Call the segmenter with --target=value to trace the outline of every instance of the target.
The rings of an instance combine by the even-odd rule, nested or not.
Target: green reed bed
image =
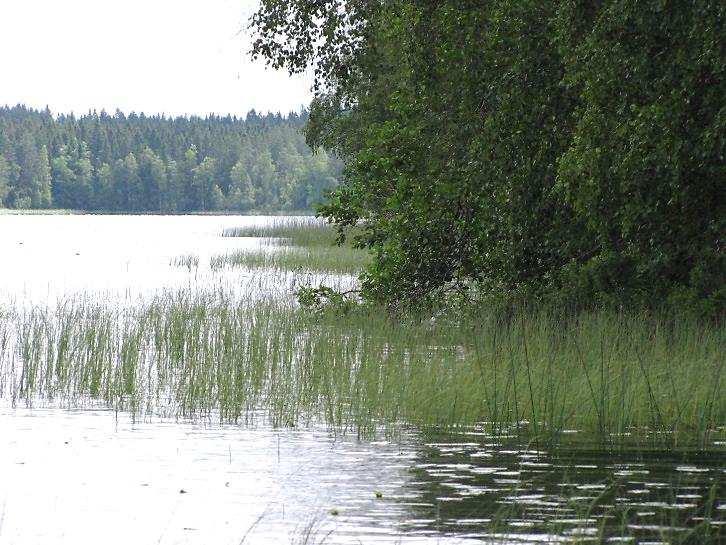
[[[266,225],[252,226],[228,229],[222,232],[223,237],[263,238],[267,243],[310,247],[315,246],[336,246],[337,232],[334,227],[320,220],[310,217],[302,217],[298,218],[280,218]]]
[[[210,261],[210,267],[214,270],[230,267],[240,267],[248,269],[270,269],[282,271],[305,271],[324,272],[354,275],[360,273],[369,262],[369,257],[364,251],[339,246],[323,247],[314,246],[301,248],[295,247],[284,247],[273,250],[245,250],[212,257]]]
[[[347,242],[340,245],[337,242],[337,232],[332,226],[311,218],[282,218],[268,225],[230,229],[223,232],[224,237],[246,237],[262,239],[262,248],[245,250],[213,257],[210,262],[211,268],[216,270],[226,267],[241,267],[249,269],[268,269],[294,271],[312,271],[354,275],[360,273],[370,262],[370,257],[365,251],[354,248]],[[266,250],[265,246],[272,247]]]
[[[396,321],[374,313],[354,313],[347,316],[317,315],[282,303],[238,304],[219,295],[201,296],[180,295],[161,298],[144,306],[123,310],[72,301],[53,310],[39,308],[25,312],[0,315],[0,380],[2,395],[18,403],[57,398],[73,405],[97,399],[115,408],[195,417],[214,414],[224,421],[246,420],[261,411],[275,424],[290,426],[321,418],[334,427],[368,433],[381,426],[394,430],[399,425],[458,427],[486,421],[494,430],[516,430],[531,437],[555,439],[568,430],[618,441],[647,433],[674,442],[706,441],[726,424],[726,397],[722,395],[723,377],[724,328],[689,321],[663,320],[643,315],[587,314],[565,323],[545,313],[524,315],[506,322],[487,315],[461,322],[413,323]]]
[[[197,269],[199,266],[199,255],[190,254],[178,256],[170,260],[170,265],[182,268],[186,268],[190,271]]]

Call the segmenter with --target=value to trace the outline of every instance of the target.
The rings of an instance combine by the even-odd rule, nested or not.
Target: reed
[[[375,312],[354,312],[346,316],[310,313],[284,302],[243,303],[220,294],[180,293],[159,298],[139,307],[120,309],[74,300],[58,307],[0,313],[0,383],[3,395],[18,404],[53,399],[76,405],[100,401],[115,408],[188,417],[214,417],[226,422],[248,421],[262,415],[279,426],[295,426],[321,418],[337,430],[369,434],[382,427],[393,431],[403,425],[454,429],[483,422],[492,430],[553,442],[576,434],[616,443],[646,440],[705,445],[725,432],[726,399],[723,395],[724,326],[636,314],[588,313],[566,322],[544,312],[527,314],[505,321],[494,315],[429,322],[398,321]]]
[[[359,274],[371,261],[369,254],[362,250],[354,248],[349,242],[338,244],[338,233],[333,227],[312,217],[304,218],[281,218],[270,224],[224,230],[223,237],[247,237],[261,239],[262,245],[260,249],[245,250],[213,257],[210,262],[211,269],[216,270],[227,267],[242,267],[248,269],[266,269],[292,271],[312,271],[354,275]]]
[[[294,218],[280,218],[270,223],[264,225],[235,228],[223,230],[222,236],[229,237],[263,238],[266,243],[309,247],[314,246],[335,246],[337,241],[337,232],[335,228],[328,224],[313,217],[298,217]]]
[[[269,269],[281,271],[314,271],[354,275],[359,274],[370,261],[369,256],[365,252],[347,247],[330,246],[330,247],[318,246],[300,248],[296,247],[285,247],[270,251],[243,251],[211,257],[210,264],[211,270],[217,270],[227,267],[240,267],[248,269]]]
[[[174,266],[188,269],[190,271],[197,269],[199,266],[199,256],[192,254],[178,256],[170,260],[170,265]]]

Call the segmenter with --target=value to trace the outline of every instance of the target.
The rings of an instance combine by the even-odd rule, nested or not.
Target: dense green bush
[[[251,25],[258,31],[255,53],[294,72],[313,65],[318,83],[307,136],[311,142],[335,148],[346,160],[345,181],[320,212],[341,227],[363,222],[367,228],[357,243],[371,249],[377,259],[363,277],[367,297],[394,305],[440,300],[444,292],[487,289],[569,301],[578,304],[696,304],[710,313],[724,310],[724,263],[722,236],[726,229],[724,149],[726,110],[724,3],[712,0],[690,2],[613,0],[503,0],[475,2],[264,0]]]

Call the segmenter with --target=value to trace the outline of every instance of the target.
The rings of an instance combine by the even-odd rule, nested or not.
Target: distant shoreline
[[[197,211],[175,212],[161,212],[145,211],[141,212],[97,211],[76,210],[68,209],[12,209],[0,208],[0,216],[5,215],[108,215],[141,216],[311,216],[315,213],[309,210],[305,211],[251,211],[245,212],[222,210],[224,211]]]

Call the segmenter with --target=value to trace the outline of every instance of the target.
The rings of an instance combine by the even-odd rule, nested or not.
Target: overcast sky
[[[289,78],[287,74],[265,70],[263,63],[252,63],[247,54],[252,39],[246,29],[248,17],[256,8],[257,0],[0,0],[0,105],[21,103],[38,108],[49,106],[54,113],[65,112],[86,113],[89,109],[131,112],[204,115],[210,113],[243,115],[249,110],[287,112],[309,102],[309,78]]]

